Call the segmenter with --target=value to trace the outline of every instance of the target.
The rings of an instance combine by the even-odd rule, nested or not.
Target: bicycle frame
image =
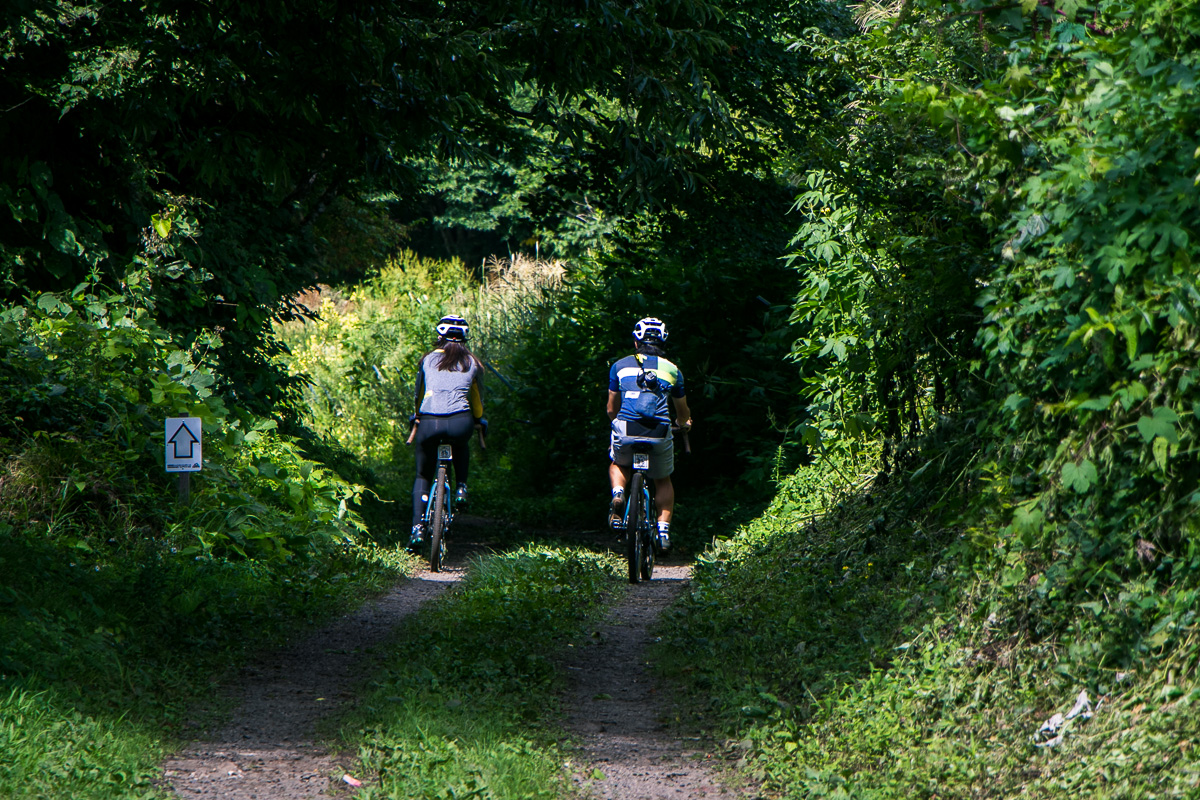
[[[446,467],[445,489],[446,487],[445,500],[448,514],[447,519],[452,518],[453,500],[453,493],[449,491],[450,487],[450,477],[452,466],[452,447],[448,444],[438,444],[438,451],[437,468]],[[430,487],[430,494],[426,504],[423,520],[427,525],[431,522],[433,511],[433,500],[436,495],[436,483],[439,470],[435,470],[435,477]]]
[[[451,444],[442,443],[438,445],[438,455],[434,481],[431,484],[423,518],[426,528],[430,535],[430,569],[435,572],[440,571],[443,557],[445,553],[445,538],[451,526],[453,518],[453,495],[451,477],[453,465]]]
[[[657,531],[657,513],[651,479],[648,475],[652,442],[634,442],[633,449],[632,477],[621,525],[624,530],[630,582],[635,583],[639,580],[651,580],[654,566],[654,538]],[[631,516],[636,514],[636,524],[631,523]]]

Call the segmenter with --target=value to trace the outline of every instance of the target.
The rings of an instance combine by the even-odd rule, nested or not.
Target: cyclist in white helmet
[[[423,517],[437,463],[437,444],[451,443],[456,481],[456,503],[466,503],[469,466],[469,438],[476,428],[486,433],[487,422],[483,417],[481,382],[483,366],[467,347],[469,324],[459,316],[447,315],[436,324],[437,341],[434,349],[422,357],[417,367],[415,411],[410,420],[413,426],[407,442],[416,442],[416,477],[412,493],[413,517],[410,545],[419,545],[424,538]]]
[[[676,425],[685,432],[691,429],[692,420],[685,393],[683,376],[680,370],[662,355],[668,333],[666,326],[660,319],[650,317],[637,321],[633,331],[635,353],[618,360],[610,367],[607,411],[611,426],[609,477],[612,489],[610,525],[618,525],[624,512],[625,490],[630,480],[633,454],[630,438],[651,438],[659,440],[652,446],[648,476],[653,479],[659,515],[657,521],[659,550],[665,551],[670,548],[669,530],[675,500],[671,474],[673,470],[673,444],[669,403],[674,408]]]

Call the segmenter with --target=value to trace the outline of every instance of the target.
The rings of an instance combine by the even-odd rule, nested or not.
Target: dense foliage
[[[534,326],[517,340],[510,376],[516,387],[515,416],[530,423],[518,431],[510,453],[518,492],[583,520],[597,520],[607,491],[605,463],[609,430],[604,413],[609,366],[632,351],[632,326],[643,316],[657,316],[668,324],[667,357],[680,367],[696,425],[691,435],[694,455],[677,457],[683,546],[706,543],[719,530],[721,513],[753,508],[770,496],[773,479],[806,456],[794,427],[805,415],[799,397],[803,376],[785,362],[792,341],[787,320],[795,276],[780,257],[787,243],[786,212],[791,194],[783,175],[768,170],[740,172],[724,168],[707,175],[703,196],[683,197],[663,212],[617,223],[604,248],[569,264],[562,288],[537,307]],[[714,502],[699,502],[708,493]]]
[[[1079,622],[1096,651],[1097,664],[1123,666],[1132,658],[1155,653],[1192,624],[1175,592],[1196,584],[1195,541],[1197,404],[1196,349],[1194,238],[1200,227],[1197,154],[1193,135],[1200,111],[1192,96],[1200,71],[1194,46],[1200,27],[1195,8],[1115,3],[1102,5],[1090,26],[1062,24],[1052,40],[1014,31],[1004,85],[985,84],[986,106],[958,100],[959,115],[982,155],[973,168],[998,174],[997,190],[1013,197],[999,231],[1004,240],[1000,261],[979,301],[988,316],[979,338],[1002,409],[991,419],[998,445],[985,469],[998,498],[1018,505],[1011,526],[1002,531],[1010,581],[1033,577],[1037,607],[1049,600],[1086,603],[1097,619]]]
[[[92,273],[114,286],[132,266],[152,276],[159,322],[191,338],[220,327],[230,347],[221,369],[244,403],[268,404],[286,394],[288,384],[271,368],[267,326],[295,292],[362,262],[338,259],[350,236],[359,255],[394,247],[397,235],[378,214],[388,197],[412,191],[419,166],[430,158],[487,163],[500,156],[518,162],[539,151],[573,194],[600,191],[618,208],[645,205],[664,187],[692,186],[705,148],[723,142],[751,151],[760,145],[752,131],[763,120],[786,124],[790,108],[767,97],[796,91],[801,75],[776,38],[761,39],[775,7],[764,0],[726,9],[708,2],[657,2],[631,7],[616,3],[331,3],[248,4],[223,0],[197,7],[155,2],[138,5],[23,0],[7,5],[0,20],[0,152],[0,278],[7,301],[35,291],[66,291]]]
[[[415,362],[442,312],[467,313],[493,390],[492,510],[549,522],[600,517],[605,489],[604,378],[639,316],[664,317],[697,419],[694,461],[680,460],[682,543],[707,542],[730,517],[769,510],[701,559],[693,591],[666,635],[688,662],[678,672],[746,742],[748,764],[784,796],[892,796],[1073,791],[1113,796],[1194,791],[1195,757],[1177,741],[1194,737],[1195,601],[1200,591],[1196,247],[1200,179],[1197,6],[1172,0],[991,4],[976,0],[860,4],[853,32],[841,5],[765,0],[548,3],[137,4],[15,0],[0,15],[0,566],[0,683],[9,709],[40,727],[2,779],[42,792],[42,765],[112,733],[133,750],[154,750],[170,713],[134,706],[154,730],[129,732],[112,711],[137,690],[169,707],[196,687],[158,686],[176,661],[222,647],[235,654],[243,632],[311,611],[313,597],[282,599],[293,579],[326,593],[368,526],[354,508],[366,493],[374,535],[386,537],[409,475],[403,440]],[[163,416],[200,415],[209,457],[188,506],[178,506],[161,466]],[[145,787],[147,762],[109,756],[60,777],[85,794],[126,769]],[[503,581],[504,603],[456,606],[504,628],[530,613],[520,578]],[[1087,689],[1097,715],[1072,721],[1056,744],[1031,740],[1043,720]],[[475,270],[482,246],[568,255],[562,269],[495,262]],[[406,238],[471,255],[469,266],[400,251]],[[547,687],[547,664],[517,657],[513,673]],[[363,754],[386,771],[406,762],[406,745]],[[420,694],[426,678],[397,672],[389,686]]]
[[[521,424],[515,417],[514,386],[506,376],[513,347],[525,337],[545,292],[557,285],[564,269],[561,264],[524,258],[490,260],[481,283],[459,262],[422,258],[406,250],[355,286],[326,287],[303,296],[310,309],[302,318],[276,326],[276,334],[289,352],[281,361],[289,372],[306,379],[293,410],[301,421],[324,440],[337,445],[327,456],[341,471],[360,475],[372,490],[363,497],[365,515],[378,539],[408,531],[407,507],[413,473],[413,450],[405,445],[409,430],[408,418],[416,410],[415,385],[417,364],[436,342],[435,325],[447,313],[465,314],[470,326],[469,348],[484,363],[484,413],[491,422],[488,451],[497,453],[496,466],[507,466],[506,443]],[[503,470],[475,470],[471,481],[475,506],[502,514],[512,504]]]
[[[212,689],[213,676],[304,621],[336,612],[405,569],[407,560],[356,545],[364,527],[353,506],[361,490],[306,457],[295,440],[278,433],[276,420],[253,416],[215,394],[217,338],[197,338],[191,347],[156,323],[148,299],[132,286],[119,293],[88,281],[69,294],[46,293],[0,312],[0,411],[0,712],[1,794],[7,797],[102,797],[155,796],[159,761],[183,729],[188,705]],[[193,478],[189,504],[182,504],[164,467],[164,418],[183,414],[202,419],[206,464]]]
[[[828,128],[849,151],[808,172],[796,207],[805,215],[792,251],[803,280],[794,318],[801,325],[795,353],[812,373],[807,440],[822,445],[820,472],[789,479],[767,514],[705,560],[691,597],[673,626],[684,678],[747,736],[748,762],[774,792],[797,797],[1008,796],[1076,791],[1091,796],[1182,796],[1194,791],[1194,723],[1196,556],[1194,242],[1197,198],[1195,10],[1188,4],[1112,2],[1094,8],[916,4],[862,7],[863,35],[848,41],[806,39],[852,80],[844,115]],[[1069,713],[1083,691],[1090,702],[1082,716]],[[799,599],[799,605],[757,602],[762,597]],[[848,494],[829,496],[829,480],[841,482]]]
[[[0,368],[4,452],[7,457],[4,518],[11,523],[39,530],[49,537],[103,537],[110,525],[119,537],[168,536],[190,552],[276,558],[317,551],[349,540],[362,525],[352,507],[360,490],[306,459],[293,441],[276,433],[277,424],[228,407],[213,391],[216,337],[200,340],[190,349],[155,323],[148,307],[136,294],[118,295],[101,287],[82,283],[70,299],[42,293],[35,302],[6,310],[0,320],[0,335],[10,356]],[[195,415],[204,427],[205,467],[198,479],[192,505],[170,512],[169,482],[164,472],[164,419]]]

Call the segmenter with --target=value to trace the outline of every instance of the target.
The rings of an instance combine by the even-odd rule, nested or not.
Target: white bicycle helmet
[[[443,338],[449,341],[459,341],[464,342],[468,339],[469,327],[465,319],[455,315],[448,315],[441,318],[436,327],[436,331],[439,337]]]
[[[665,342],[668,336],[668,334],[665,323],[659,319],[650,317],[641,319],[637,322],[633,331],[633,336],[637,342]]]

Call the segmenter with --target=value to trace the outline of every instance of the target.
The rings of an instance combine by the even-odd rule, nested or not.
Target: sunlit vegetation
[[[699,554],[693,588],[665,626],[664,670],[690,690],[695,709],[744,746],[746,766],[778,797],[1183,796],[1195,793],[1196,599],[1200,591],[1196,238],[1200,225],[1198,10],[1175,0],[1074,3],[708,1],[338,6],[300,0],[282,14],[258,4],[29,2],[7,5],[0,19],[0,795],[153,796],[156,759],[188,733],[183,709],[253,645],[360,600],[414,563],[392,548],[406,520],[411,451],[403,447],[415,364],[442,312],[467,314],[488,373],[491,446],[480,456],[475,510],[542,532],[603,524],[606,372],[641,315],[665,318],[696,417],[692,458],[678,461],[677,552]],[[428,675],[487,685],[497,698],[549,698],[555,679],[546,653],[602,598],[608,568],[601,558],[528,549],[488,564],[397,651],[429,673],[390,666],[358,740],[364,765],[386,777],[414,768],[424,783],[385,783],[403,795],[554,792],[557,756],[521,703],[451,693]],[[203,419],[205,462],[184,504],[163,468],[163,418],[182,414]],[[1087,692],[1091,712],[1040,730]],[[521,766],[483,766],[481,741]],[[413,731],[437,731],[422,751]]]
[[[485,410],[501,443],[510,424],[508,411],[513,387],[506,377],[512,352],[534,322],[533,310],[562,281],[563,264],[522,257],[489,260],[479,278],[459,262],[422,258],[405,250],[372,275],[352,286],[318,288],[302,297],[308,311],[302,318],[277,325],[276,334],[289,352],[282,362],[290,373],[306,380],[294,407],[304,424],[328,441],[335,442],[377,478],[373,488],[401,498],[407,497],[406,479],[411,481],[412,455],[403,445],[409,431],[408,419],[415,409],[414,394],[417,363],[435,344],[434,326],[440,317],[451,312],[465,316],[470,324],[470,350],[485,363]]]

